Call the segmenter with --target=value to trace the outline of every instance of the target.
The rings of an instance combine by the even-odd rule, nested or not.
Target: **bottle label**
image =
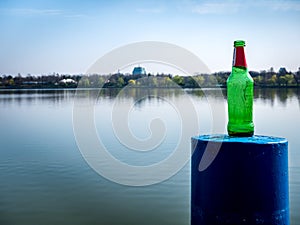
[[[236,47],[234,49],[233,63],[231,64],[235,67],[243,67],[247,68],[247,65],[245,56],[244,47],[240,46]]]

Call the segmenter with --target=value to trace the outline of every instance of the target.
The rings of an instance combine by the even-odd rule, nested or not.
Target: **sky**
[[[169,0],[129,1],[115,0],[109,1],[51,0],[26,0],[0,0],[0,75],[8,74],[15,75],[19,73],[24,76],[30,73],[34,75],[58,73],[65,74],[83,74],[102,56],[119,47],[136,42],[155,41],[170,43],[186,49],[194,54],[205,63],[211,72],[224,71],[230,71],[233,54],[233,41],[239,39],[246,40],[246,56],[249,70],[269,70],[272,66],[276,72],[281,67],[285,67],[289,71],[297,71],[300,66],[300,0],[271,0],[267,1],[247,0],[214,1],[198,0]],[[144,65],[148,72],[169,72],[167,67],[151,66]]]

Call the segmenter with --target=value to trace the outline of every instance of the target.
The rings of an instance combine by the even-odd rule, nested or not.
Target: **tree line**
[[[56,73],[49,75],[33,76],[29,74],[26,77],[19,74],[17,76],[5,75],[0,76],[0,88],[78,88],[121,88],[128,85],[134,87],[168,88],[180,87],[185,88],[214,87],[226,87],[226,81],[231,72],[218,72],[210,74],[196,74],[192,76],[183,76],[168,74],[160,74],[134,75],[118,73],[110,75],[101,75],[97,74],[83,75],[63,75]],[[264,70],[259,72],[253,71],[248,72],[253,78],[255,86],[262,87],[300,87],[300,67],[297,72],[289,72],[283,67],[276,73],[272,67],[268,71]]]

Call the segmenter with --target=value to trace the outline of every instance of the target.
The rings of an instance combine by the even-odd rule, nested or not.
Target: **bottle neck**
[[[242,46],[238,46],[234,48],[233,64],[231,65],[234,67],[238,67],[247,68],[247,65],[245,55],[244,47]]]

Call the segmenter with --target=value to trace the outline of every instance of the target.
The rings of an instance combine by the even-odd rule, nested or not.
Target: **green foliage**
[[[157,77],[152,76],[148,76],[148,83],[149,87],[158,87],[158,82]]]
[[[200,87],[202,87],[204,83],[205,80],[203,76],[198,76],[200,75],[196,76],[195,75],[194,79]]]
[[[182,86],[184,85],[184,78],[181,76],[177,75],[173,77],[173,80],[177,85]]]
[[[124,86],[125,82],[123,78],[121,77],[120,76],[117,80],[117,84],[116,82],[117,87],[118,87],[120,88]]]
[[[9,86],[13,86],[15,82],[13,81],[15,80],[12,79],[8,80],[8,82]]]
[[[97,85],[98,87],[102,87],[104,85],[105,81],[104,77],[100,76],[99,76],[97,80]]]
[[[131,78],[128,82],[129,85],[134,86],[136,85],[136,81],[132,79]]]
[[[173,83],[170,77],[165,77],[164,80],[164,85],[165,87],[169,87],[173,86]]]
[[[79,85],[81,87],[87,88],[90,87],[90,79],[89,81],[88,77],[84,77],[80,80]]]
[[[175,87],[190,88],[226,86],[226,82],[230,72],[219,72],[211,74],[200,74],[193,76],[184,76],[176,75],[172,77],[172,74],[142,75],[126,75],[118,73],[119,74],[105,75],[94,74],[88,75],[62,75],[55,73],[49,75],[33,76],[29,74],[25,76],[18,75],[14,77],[10,75],[2,75],[0,84],[0,88],[76,88],[77,84],[83,88],[102,88],[100,87],[109,88],[121,88],[127,85],[138,87],[161,88],[171,88]],[[281,69],[276,73],[272,67],[269,71],[263,70],[259,72],[251,71],[249,73],[253,78],[255,86],[272,87],[300,86],[300,68],[296,73],[289,72],[284,68],[279,68]],[[76,82],[68,83],[59,82],[64,79],[71,79]]]
[[[285,84],[289,85],[292,85],[296,83],[293,75],[291,74],[286,74],[285,77],[287,83]]]
[[[256,85],[260,85],[263,84],[263,78],[260,74],[259,76],[253,78],[254,82]]]
[[[267,86],[268,84],[272,86],[275,85],[276,85],[277,81],[277,77],[278,76],[274,75],[268,80],[267,81]]]

